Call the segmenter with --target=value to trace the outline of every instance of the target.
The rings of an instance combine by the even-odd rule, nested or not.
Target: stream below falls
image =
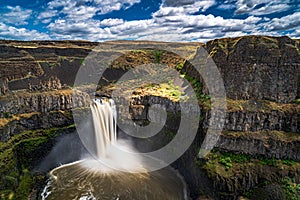
[[[166,168],[152,172],[145,172],[133,173],[111,170],[107,170],[103,167],[97,167],[100,163],[96,161],[86,160],[80,161],[58,167],[50,172],[50,178],[46,186],[43,191],[42,196],[43,200],[106,200],[183,200],[187,198],[186,186],[182,179],[176,171],[171,168]]]

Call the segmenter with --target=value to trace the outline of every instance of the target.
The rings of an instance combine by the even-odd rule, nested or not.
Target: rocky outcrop
[[[214,61],[220,72],[223,79],[227,97],[231,99],[246,99],[263,99],[286,103],[291,102],[300,96],[299,91],[300,79],[299,81],[300,67],[300,62],[299,49],[296,41],[286,37],[247,36],[245,37],[218,39],[208,42],[205,46],[205,48]],[[190,76],[203,80],[202,79],[187,61],[183,70]]]
[[[228,101],[229,108],[226,117],[224,129],[214,149],[219,151],[230,152],[242,157],[240,163],[232,163],[229,157],[232,168],[226,171],[225,167],[221,165],[219,159],[216,159],[212,165],[209,165],[211,157],[200,161],[197,157],[210,116],[208,112],[202,109],[203,123],[198,132],[194,142],[181,158],[176,161],[172,166],[179,170],[186,180],[190,190],[192,199],[196,199],[201,195],[207,195],[214,199],[237,199],[256,186],[262,184],[266,181],[273,183],[281,180],[287,176],[292,177],[299,176],[300,170],[298,162],[300,161],[299,118],[299,106],[296,104],[278,104],[266,101],[260,102],[245,101],[241,104],[234,101]],[[146,96],[132,98],[131,107],[132,118],[137,121],[150,120],[148,107],[156,103],[164,105],[168,113],[168,119],[162,131],[170,131],[176,134],[178,126],[180,122],[180,104],[166,98]],[[155,149],[162,147],[156,143],[166,144],[171,141],[174,135],[169,134],[170,139],[160,136],[153,141]],[[280,162],[285,159],[288,160],[286,165]],[[237,104],[235,109],[232,104]],[[141,145],[144,150],[146,145]],[[264,159],[270,159],[265,162]]]
[[[249,164],[241,164],[236,166],[235,170],[231,172],[226,172],[228,173],[227,177],[225,171],[215,174],[210,174],[212,175],[211,180],[213,180],[213,187],[216,192],[217,190],[219,194],[214,198],[227,200],[237,199],[248,191],[252,188],[258,185],[263,184],[263,182],[274,182],[279,181],[288,176],[292,177],[296,177],[297,181],[299,181],[300,170],[299,166],[295,167],[296,168],[286,166],[284,170],[277,167],[271,166],[266,166],[258,164],[253,163]]]
[[[227,97],[233,99],[264,99],[273,100],[279,102],[290,102],[294,100],[299,96],[298,89],[299,85],[300,63],[300,57],[296,47],[295,41],[287,37],[271,37],[250,36],[233,39],[222,39],[210,41],[206,44],[206,48],[214,60],[220,71],[224,80]]]
[[[7,79],[3,78],[4,79],[0,79],[0,96],[3,95],[5,95],[8,91],[8,83]]]
[[[38,91],[41,92],[54,90],[58,90],[62,89],[62,85],[60,80],[56,77],[52,76],[47,80],[42,82],[42,81],[37,85],[31,85],[31,83],[29,83],[28,90],[30,92]]]
[[[14,115],[24,113],[30,113],[35,112],[46,113],[51,111],[66,110],[77,107],[82,107],[89,106],[89,98],[88,94],[80,92],[76,93],[76,95],[73,95],[73,90],[60,90],[58,91],[52,91],[40,93],[28,93],[24,92],[15,94],[1,98],[0,99],[0,117],[5,117],[5,113],[13,114]]]
[[[26,114],[30,116],[24,117],[20,117],[20,119],[13,120],[4,126],[0,128],[0,141],[2,142],[6,142],[15,135],[25,131],[31,130],[44,129],[49,129],[55,127],[65,127],[74,123],[72,117],[71,110],[63,111],[59,110],[61,111],[54,111],[41,114],[42,113],[38,113]]]
[[[216,148],[225,151],[231,151],[231,152],[247,154],[256,157],[263,156],[268,158],[285,159],[300,161],[300,139],[299,135],[295,133],[291,133],[274,131],[246,132],[234,132],[224,131],[216,144]]]
[[[290,132],[296,132],[300,133],[299,115],[297,112],[293,113],[286,113],[278,110],[274,110],[269,113],[261,112],[262,111],[254,112],[240,111],[227,113],[227,116],[225,121],[224,130],[237,131],[255,131],[270,130],[274,130]]]
[[[300,133],[300,123],[299,118],[300,106],[296,104],[290,104],[286,110],[276,110],[276,108],[273,108],[274,110],[253,109],[249,111],[250,110],[228,110],[225,120],[225,122],[223,130],[234,131],[253,131],[251,132],[266,130],[273,130],[289,132]],[[174,102],[169,99],[155,96],[150,96],[141,96],[133,98],[131,102],[131,114],[132,119],[139,120],[148,120],[148,112],[149,106],[156,104],[163,105],[166,109],[167,112],[171,112],[176,114],[180,114],[181,108],[179,102]],[[210,118],[210,114],[206,111],[203,108],[201,114],[204,119],[203,127],[207,129],[209,122]]]
[[[102,43],[89,42],[85,41],[37,41],[33,42],[15,41],[6,41],[0,40],[0,73],[2,77],[8,79],[8,85],[10,90],[28,89],[29,84],[33,88],[38,86],[41,80],[43,83],[53,76],[58,78],[63,85],[73,86],[75,78],[79,68],[83,64],[84,60],[94,48],[98,46],[97,51],[99,55],[106,58],[112,55],[120,55],[111,63],[109,68],[103,75],[104,79],[109,81],[114,80],[118,80],[125,70],[135,67],[142,64],[151,63],[158,63],[166,64],[174,68],[185,60],[174,53],[170,52],[160,51],[160,48],[167,48],[174,52],[186,50],[185,56],[191,55],[200,44],[201,43],[170,43],[158,42],[136,41],[114,41]],[[132,47],[132,52],[128,51],[128,47]],[[141,46],[148,50],[140,50]],[[156,46],[159,50],[153,50]],[[109,55],[107,49],[111,50]]]

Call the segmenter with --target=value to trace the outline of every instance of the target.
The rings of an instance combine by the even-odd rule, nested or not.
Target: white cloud
[[[108,18],[110,19],[105,19],[100,22],[101,26],[106,26],[110,27],[113,26],[120,25],[125,22],[124,21],[123,19],[118,19]]]
[[[257,23],[262,20],[262,18],[253,16],[251,16],[247,18],[243,21],[246,23]]]
[[[64,1],[58,0],[53,0],[48,3],[48,9],[62,9],[64,14],[65,13],[69,13],[77,9],[77,7],[81,7],[81,10],[77,10],[76,12],[84,12],[83,9],[86,8],[93,9],[89,11],[93,14],[94,10],[98,11],[99,14],[105,14],[116,10],[120,10],[122,8],[126,9],[137,3],[138,3],[142,0],[80,0],[82,1],[76,0],[68,0]],[[90,6],[86,6],[85,3],[89,3]]]
[[[46,24],[52,21],[53,17],[57,15],[58,13],[58,11],[56,10],[49,10],[39,13],[38,17],[37,15],[37,20],[42,21],[42,23]]]
[[[55,16],[67,20],[71,23],[74,21],[82,21],[91,19],[95,16],[105,14],[114,11],[122,9],[126,9],[130,7],[135,4],[140,2],[140,0],[68,0],[64,1],[58,0],[53,0],[47,3],[47,7],[44,11],[39,14],[37,19],[43,23],[47,24],[54,20]]]
[[[1,18],[0,21],[4,22],[5,23],[12,24],[16,26],[23,25],[27,25],[28,23],[27,21],[30,17],[32,13],[32,10],[26,9],[24,9],[19,6],[14,7],[8,6],[7,7],[7,12],[3,13]]]
[[[98,9],[101,14],[105,14],[111,12],[111,11],[120,10],[122,8],[127,9],[134,5],[134,4],[139,3],[140,3],[141,0],[94,0],[94,2]]]
[[[245,19],[229,19],[219,16],[199,14],[194,14],[199,11],[204,11],[216,4],[216,0],[164,0],[160,6],[159,10],[152,14],[152,19],[127,21],[119,18],[112,18],[100,20],[95,19],[96,15],[108,13],[117,10],[128,8],[135,4],[140,2],[140,0],[68,0],[64,1],[58,0],[52,0],[47,5],[44,11],[37,14],[37,20],[45,24],[51,35],[51,39],[68,39],[72,40],[81,39],[95,41],[99,41],[125,39],[148,40],[171,41],[200,41],[204,42],[211,39],[222,37],[233,37],[251,34],[260,34],[279,35],[284,30],[289,30],[290,35],[296,36],[299,35],[299,31],[293,29],[299,29],[299,13],[295,13],[286,17],[271,19],[261,16],[261,14],[269,12],[270,8],[276,9],[274,11],[285,9],[286,0],[282,1],[276,0],[270,2],[270,0],[227,0],[221,5],[217,5],[219,9],[232,8],[236,8],[236,13],[247,13],[251,16]],[[0,22],[0,37],[6,38],[24,39],[50,39],[47,34],[36,31],[25,29],[19,29]],[[27,10],[28,14],[24,16],[24,20],[17,20],[25,23],[30,16],[32,11]],[[16,9],[24,12],[25,10],[17,6],[9,9]]]
[[[222,4],[218,6],[218,9],[225,10],[227,10],[234,9],[236,6],[232,4]]]
[[[198,12],[199,10],[203,12],[215,4],[215,0],[189,0],[180,0],[182,1],[174,0],[164,0],[160,7],[160,8],[157,12],[153,13],[153,17],[154,17],[177,16],[183,14],[192,14]]]
[[[100,21],[93,20],[79,21],[81,22],[72,21],[72,22],[62,19],[58,19],[48,25],[47,27],[51,32],[52,35],[57,39],[65,39],[80,40],[85,39],[83,40],[98,41],[109,40],[113,39],[113,35],[111,34],[109,29],[105,28],[100,28]]]
[[[71,23],[68,21],[64,19],[57,19],[59,20],[55,20],[55,22],[51,23],[47,26],[53,33],[60,34],[64,35],[64,34],[68,35],[68,34],[72,35],[73,34],[87,34],[96,33],[99,29],[100,25],[99,21],[90,21],[90,23],[87,22],[89,21],[84,22],[84,21],[79,22],[75,22]]]
[[[0,38],[8,39],[25,40],[49,40],[50,38],[47,34],[38,32],[39,31],[34,30],[30,30],[23,28],[18,28],[11,26],[9,26],[5,24],[0,22]]]
[[[94,16],[97,11],[97,8],[89,6],[85,6],[81,5],[81,6],[73,8],[74,9],[67,10],[63,12],[68,15],[67,16],[67,17],[72,19],[79,20],[83,20],[90,19]]]
[[[267,23],[264,26],[265,29],[271,31],[278,31],[296,29],[294,30],[300,29],[300,12],[297,12],[290,15],[285,16],[281,18],[275,18],[271,20]]]
[[[38,19],[44,19],[51,18],[57,14],[57,10],[52,10],[50,11],[46,11],[42,12],[38,15]]]
[[[125,21],[121,19],[107,19],[100,21],[90,19],[83,22],[62,20],[57,20],[49,25],[48,27],[53,35],[58,39],[81,39],[101,41],[106,40],[128,39],[145,40],[182,41],[205,41],[217,37],[222,37],[230,35],[232,36],[245,34],[250,31],[255,32],[260,27],[256,27],[256,24],[262,19],[258,17],[249,17],[245,20],[237,19],[225,19],[221,17],[216,17],[212,15],[192,15],[184,14],[180,16],[167,16],[145,20]]]
[[[251,13],[252,15],[256,15],[258,16],[270,14],[274,13],[281,12],[288,10],[290,7],[289,5],[285,4],[270,4],[270,5],[262,7],[258,9],[252,11]]]
[[[215,4],[215,0],[164,0],[161,6],[162,7],[168,7],[179,8],[183,8],[186,12],[187,13],[194,13],[200,10],[204,12],[205,11],[210,7],[214,5]]]
[[[48,4],[48,8],[51,9],[56,9],[61,7],[64,8],[74,8],[72,7],[76,6],[76,1],[74,0],[64,0],[66,1],[58,0],[52,0],[54,1],[50,1]]]
[[[235,13],[238,14],[249,14],[258,16],[263,15],[265,15],[273,13],[282,12],[288,10],[290,7],[291,6],[287,4],[291,1],[287,0],[238,0],[236,3],[236,5],[237,9]]]
[[[84,4],[84,2],[72,0],[61,1],[59,0],[55,0],[48,3],[48,7],[45,11],[40,14],[39,18],[42,19],[47,19],[47,22],[50,21],[49,19],[59,15],[59,14],[63,14],[67,16],[64,18],[68,18],[73,20],[82,21],[87,19],[91,19],[95,15],[98,10],[98,8],[93,6],[88,6]]]
[[[300,29],[298,29],[289,34],[287,35],[290,36],[292,38],[298,38],[299,40],[300,36]]]

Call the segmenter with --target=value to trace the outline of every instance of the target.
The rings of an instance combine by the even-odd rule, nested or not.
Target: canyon
[[[255,36],[218,39],[205,43],[173,43],[138,41],[113,41],[101,43],[82,41],[0,41],[0,173],[0,196],[7,200],[11,196],[16,199],[38,199],[47,178],[47,172],[62,163],[55,163],[43,171],[38,168],[62,137],[68,136],[76,138],[76,128],[74,124],[74,115],[79,115],[90,106],[90,96],[111,96],[115,84],[127,71],[143,64],[160,63],[176,70],[188,80],[193,87],[197,95],[201,112],[197,134],[191,146],[172,166],[182,175],[188,187],[189,195],[192,199],[290,199],[294,196],[300,195],[298,191],[288,192],[287,186],[300,184],[300,49],[300,40],[287,37]],[[166,106],[167,119],[163,128],[156,136],[149,138],[151,148],[159,148],[172,140],[177,133],[181,110],[179,102],[182,94],[172,83],[141,86],[137,91],[130,91],[130,114],[135,123],[145,126],[150,120],[159,121],[149,114],[150,105],[159,104]],[[199,158],[198,154],[209,125],[211,104],[209,90],[200,74],[195,69],[192,64],[199,48],[204,48],[217,67],[224,82],[227,106],[224,127],[214,149],[205,158]],[[78,70],[85,62],[85,58],[96,49],[101,53],[115,53],[120,55],[110,63],[96,86],[83,84],[79,89],[73,87]],[[186,57],[179,56],[176,52],[185,52]],[[143,143],[136,142],[137,148],[143,147]],[[73,162],[78,158],[74,155]],[[125,46],[126,51],[119,46]]]

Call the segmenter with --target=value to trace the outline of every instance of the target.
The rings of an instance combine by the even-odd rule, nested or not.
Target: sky
[[[183,0],[21,0],[1,0],[0,7],[0,39],[27,40],[81,40],[96,41],[119,40],[139,40],[191,42],[205,42],[216,38],[233,37],[248,35],[288,36],[292,38],[300,38],[300,0]]]

